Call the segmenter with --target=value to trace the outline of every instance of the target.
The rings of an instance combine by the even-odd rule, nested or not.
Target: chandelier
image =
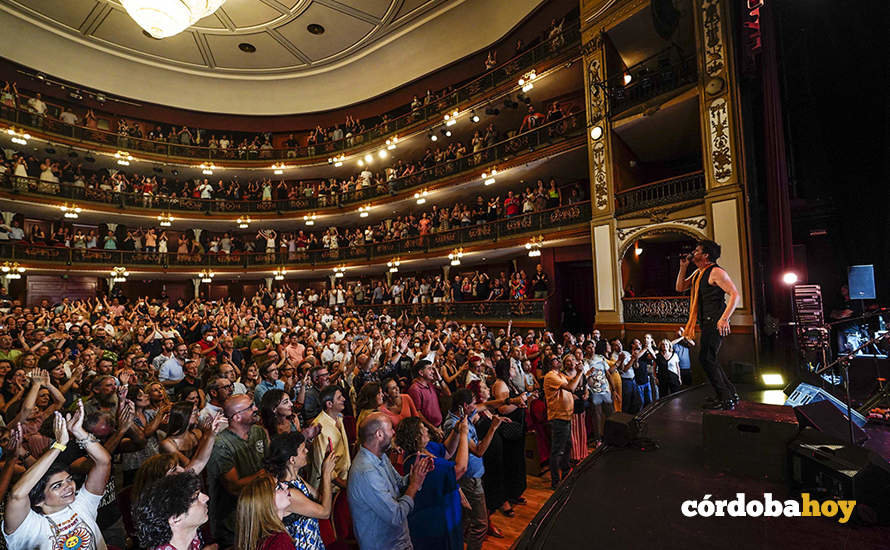
[[[448,255],[449,260],[451,266],[457,266],[461,265],[461,260],[463,256],[463,248],[456,248],[453,252]]]
[[[111,277],[114,283],[126,282],[129,275],[129,273],[126,268],[121,266],[122,267],[114,267],[111,272]]]
[[[400,262],[400,258],[397,257],[387,263],[388,268],[390,273],[395,273],[399,271]]]
[[[7,261],[3,263],[2,267],[0,267],[0,271],[5,275],[7,279],[13,280],[14,279],[16,280],[21,279],[21,274],[27,270],[16,262],[11,263]]]
[[[200,279],[201,283],[211,283],[216,274],[210,269],[205,269],[200,271],[198,275],[199,279]]]
[[[251,218],[248,216],[242,216],[244,217],[240,217],[236,220],[236,224],[237,222],[239,228],[243,229],[247,229],[249,226],[250,221],[251,223]]]
[[[168,211],[167,213],[163,213],[158,216],[158,222],[161,227],[170,227],[175,218]]]
[[[201,19],[212,14],[224,4],[226,0],[121,0],[122,5],[133,20],[155,38],[160,39],[175,35],[183,31]]]
[[[284,280],[286,275],[286,270],[283,266],[278,268],[274,271],[274,280],[281,281],[279,280]]]
[[[65,203],[59,207],[63,214],[65,218],[72,219],[77,219],[82,211],[80,207],[75,204],[71,204]]]
[[[333,268],[334,275],[332,275],[336,278],[343,278],[345,273],[346,269],[345,265],[341,266],[338,266]]]
[[[544,239],[543,236],[540,235],[536,237],[533,237],[526,243],[525,247],[528,251],[528,257],[540,257]]]

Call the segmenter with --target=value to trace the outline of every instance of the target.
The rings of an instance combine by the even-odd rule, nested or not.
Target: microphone
[[[668,255],[665,258],[670,261],[679,261],[685,258],[691,263],[693,255],[689,252],[681,252]]]

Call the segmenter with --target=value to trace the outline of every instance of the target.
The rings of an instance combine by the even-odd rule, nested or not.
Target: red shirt
[[[429,422],[435,426],[439,426],[442,421],[442,414],[438,399],[438,393],[435,386],[417,378],[409,388],[408,393],[414,402],[418,410]]]
[[[203,546],[200,536],[196,536],[189,545],[188,550],[202,550]],[[177,550],[173,546],[168,543],[163,545],[157,546],[150,550]]]

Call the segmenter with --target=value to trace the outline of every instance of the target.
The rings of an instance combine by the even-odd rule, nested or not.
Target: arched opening
[[[626,298],[641,297],[663,297],[678,295],[674,288],[681,255],[691,253],[697,239],[690,235],[679,231],[666,230],[659,232],[650,232],[631,242],[626,246],[621,262],[622,296]]]

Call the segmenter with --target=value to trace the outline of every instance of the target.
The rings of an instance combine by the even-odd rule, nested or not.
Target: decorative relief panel
[[[588,73],[587,77],[588,87],[588,95],[589,109],[588,107],[589,121],[592,123],[598,121],[604,117],[604,110],[605,100],[603,91],[601,87],[603,82],[602,75],[602,68],[599,59],[591,59],[588,64]]]
[[[609,198],[606,170],[606,156],[604,140],[600,140],[595,143],[592,149],[592,163],[596,210],[605,210],[608,208]]]
[[[732,156],[730,136],[730,126],[728,108],[726,100],[722,98],[717,98],[709,104],[708,113],[711,143],[711,159],[714,179],[718,183],[726,183],[730,181],[732,174]]]
[[[709,76],[718,76],[723,70],[726,64],[722,30],[722,22],[720,0],[703,0],[702,5],[702,17],[704,44],[705,66],[706,71]]]
[[[648,235],[670,233],[680,233],[696,239],[706,238],[710,237],[705,231],[708,225],[707,218],[702,215],[672,221],[625,228],[620,228],[616,229],[616,235],[618,239],[619,258],[623,257],[626,248],[634,241],[644,235]]]

